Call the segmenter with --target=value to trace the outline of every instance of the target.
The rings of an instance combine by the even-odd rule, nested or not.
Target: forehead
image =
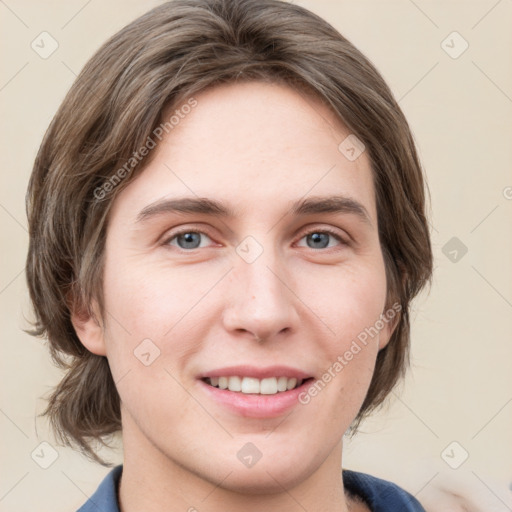
[[[116,200],[115,209],[134,210],[162,198],[193,196],[217,199],[230,206],[236,213],[262,208],[270,215],[280,205],[286,205],[308,196],[341,195],[354,199],[363,204],[372,219],[376,219],[373,182],[371,167],[365,151],[356,159],[349,159],[339,145],[352,135],[335,114],[313,95],[297,91],[285,85],[261,82],[245,82],[219,85],[194,96],[195,107],[181,110],[178,104],[163,115],[164,121],[173,115],[173,127],[158,144],[150,164],[126,188]]]

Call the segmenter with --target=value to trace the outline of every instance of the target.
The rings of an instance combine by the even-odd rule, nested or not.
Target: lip
[[[307,379],[312,377],[312,375],[304,372],[304,371],[288,366],[277,365],[259,368],[251,365],[238,365],[217,369],[200,374],[197,378],[202,379],[209,377],[236,376],[257,378],[260,379],[274,377],[282,377],[302,379]]]
[[[312,376],[293,368],[282,366],[275,366],[263,368],[258,368],[250,366],[237,366],[235,367],[228,367],[208,372],[197,377],[200,388],[208,398],[236,415],[249,418],[274,418],[282,415],[299,404],[298,398],[305,390],[316,381]],[[272,395],[248,394],[221,389],[211,386],[202,379],[209,377],[232,376],[236,375],[245,377],[264,378],[279,376],[293,377],[305,380],[300,386],[292,390],[277,393]]]

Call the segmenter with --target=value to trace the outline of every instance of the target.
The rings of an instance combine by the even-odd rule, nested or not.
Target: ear
[[[379,331],[379,351],[387,346],[391,338],[393,333],[398,325],[400,320],[402,307],[398,302],[394,302],[391,307],[386,307],[381,316],[382,321],[384,324],[383,328]]]
[[[402,306],[399,299],[401,297],[399,290],[403,293],[407,290],[408,274],[405,265],[400,260],[396,260],[396,264],[398,268],[398,275],[386,272],[388,280],[388,290],[385,307],[381,315],[382,320],[385,324],[379,334],[379,351],[387,346],[395,330],[401,321],[402,315]]]
[[[89,311],[76,306],[71,309],[71,321],[79,339],[84,346],[91,352],[97,355],[106,355],[106,349],[103,324],[100,321],[99,308],[97,302],[94,300]]]

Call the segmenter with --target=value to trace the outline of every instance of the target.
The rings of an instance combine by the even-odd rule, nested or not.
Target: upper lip
[[[272,377],[282,377],[302,379],[306,379],[312,377],[312,375],[293,367],[278,365],[263,367],[257,367],[249,365],[239,365],[237,366],[232,366],[216,369],[202,373],[197,377],[200,379],[212,377],[232,376],[251,377],[260,379]]]

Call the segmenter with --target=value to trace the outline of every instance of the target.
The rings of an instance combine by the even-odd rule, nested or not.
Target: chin
[[[265,464],[261,459],[258,464],[251,468],[239,467],[232,467],[227,471],[223,470],[226,475],[231,472],[223,481],[219,482],[219,471],[213,472],[210,479],[222,488],[236,493],[261,495],[268,494],[277,494],[283,492],[283,488],[287,489],[292,488],[306,478],[307,469],[302,465],[286,462],[276,467],[275,461],[269,461]]]

